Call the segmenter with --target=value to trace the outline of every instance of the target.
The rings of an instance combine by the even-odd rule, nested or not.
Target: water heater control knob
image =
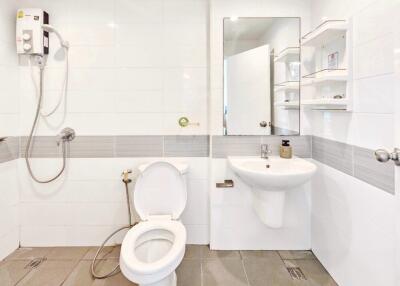
[[[23,35],[23,40],[25,41],[29,41],[31,39],[31,35],[26,33],[24,34]]]
[[[25,43],[23,46],[24,51],[28,51],[31,50],[32,46],[31,44]]]

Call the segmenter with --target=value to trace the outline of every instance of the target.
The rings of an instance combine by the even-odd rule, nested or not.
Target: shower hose
[[[106,243],[116,234],[125,229],[129,229],[138,223],[132,223],[131,207],[130,200],[128,184],[132,181],[129,179],[125,178],[121,180],[124,182],[125,186],[127,205],[129,220],[129,225],[119,228],[110,234],[104,241],[98,249],[92,261],[91,266],[91,273],[94,278],[99,279],[104,279],[114,275],[120,272],[119,265],[119,263],[109,272],[105,274],[99,274],[95,272],[96,262],[98,256],[103,249]]]
[[[40,63],[39,66],[40,69],[39,88],[34,87],[38,93],[38,99],[36,111],[35,116],[29,135],[26,146],[25,153],[25,161],[29,172],[34,181],[38,183],[48,183],[53,181],[60,177],[65,169],[66,163],[66,145],[67,141],[63,139],[60,140],[62,145],[62,151],[63,157],[62,166],[59,172],[53,177],[49,179],[42,180],[37,178],[34,174],[31,167],[29,159],[33,136],[39,117],[41,114],[42,101],[43,101],[43,81],[44,63]],[[60,99],[54,109],[50,112],[46,114],[41,115],[47,117],[51,115],[58,109],[63,97],[64,96],[60,95]],[[61,92],[65,93],[68,71],[68,57],[66,60],[66,75],[64,83],[63,91]],[[33,77],[33,72],[32,74],[32,78],[35,85],[35,81]],[[32,65],[30,61],[31,73],[32,71]]]

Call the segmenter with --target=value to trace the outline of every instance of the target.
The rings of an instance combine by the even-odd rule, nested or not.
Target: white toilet
[[[142,221],[129,230],[124,239],[122,244],[120,258],[120,267],[123,274],[127,279],[140,285],[165,286],[175,286],[177,282],[175,270],[181,262],[185,253],[186,235],[186,229],[179,219],[186,205],[187,196],[186,181],[185,175],[188,169],[188,165],[180,163],[157,162],[139,166],[140,174],[137,179],[134,190],[134,206]]]

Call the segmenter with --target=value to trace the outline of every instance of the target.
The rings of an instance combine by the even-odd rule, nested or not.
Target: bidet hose
[[[43,96],[43,77],[44,65],[40,64],[40,72],[39,91],[39,95],[38,100],[35,117],[34,121],[32,125],[26,146],[25,153],[25,161],[29,172],[34,181],[38,183],[48,183],[53,181],[60,177],[65,169],[66,163],[66,148],[65,144],[66,144],[65,140],[61,140],[63,157],[62,166],[59,172],[53,177],[49,179],[42,180],[37,178],[34,174],[31,167],[29,159],[32,140],[35,129],[38,122],[39,117],[41,109],[42,102]]]
[[[124,178],[123,180],[125,187],[128,213],[129,217],[129,225],[121,227],[110,234],[104,241],[98,249],[92,261],[91,266],[91,273],[94,278],[99,279],[104,279],[112,276],[120,272],[119,265],[119,263],[109,272],[105,274],[101,275],[96,273],[95,270],[95,264],[98,256],[103,249],[106,243],[116,234],[122,230],[127,229],[129,229],[135,225],[136,223],[132,224],[131,207],[130,200],[128,184],[132,181],[129,179],[125,180]]]

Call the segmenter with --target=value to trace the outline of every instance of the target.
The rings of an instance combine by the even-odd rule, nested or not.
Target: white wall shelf
[[[275,85],[274,90],[276,92],[285,91],[298,91],[300,86],[300,82],[298,81],[286,81],[288,82],[283,82]]]
[[[300,106],[300,102],[297,100],[295,101],[283,102],[279,102],[274,104],[275,107],[281,107],[285,109],[294,109],[298,110]]]
[[[348,79],[348,73],[346,69],[325,69],[320,71],[306,75],[302,77],[301,85],[303,86],[312,85],[331,84],[333,82],[341,82],[346,83]]]
[[[347,20],[329,20],[324,22],[307,34],[302,37],[302,54],[307,54],[308,58],[304,60],[302,68],[303,75],[301,79],[302,92],[301,105],[316,110],[338,110],[351,111],[353,103],[352,97],[353,95],[352,71],[353,73],[352,56],[352,19]],[[343,98],[333,99],[336,95],[341,95]]]
[[[300,48],[298,47],[288,47],[281,51],[275,59],[274,61],[277,62],[289,63],[292,62],[299,62],[300,60]]]
[[[302,106],[308,107],[315,110],[347,110],[348,102],[349,101],[345,98],[341,99],[325,98],[322,98],[318,99],[312,99],[302,100],[301,103]]]
[[[330,42],[331,41],[340,37],[345,36],[347,29],[347,22],[344,20],[328,20],[319,25],[317,28],[302,37],[302,46],[311,46],[318,47]]]

